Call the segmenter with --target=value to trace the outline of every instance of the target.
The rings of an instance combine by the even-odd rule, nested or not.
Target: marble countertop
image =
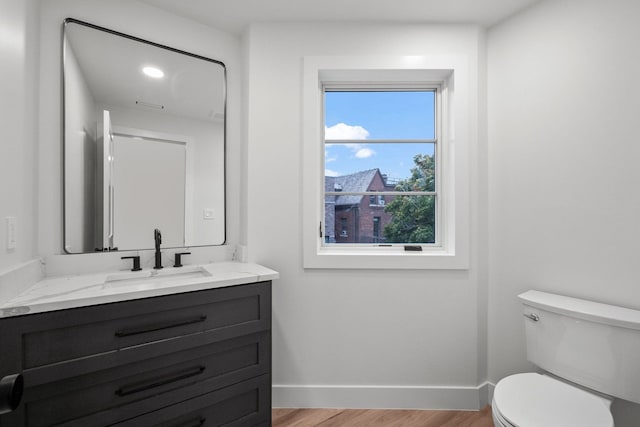
[[[58,310],[151,297],[244,284],[277,279],[280,273],[257,264],[234,262],[218,262],[204,265],[166,268],[161,270],[123,271],[53,277],[45,278],[10,300],[0,304],[0,318]]]

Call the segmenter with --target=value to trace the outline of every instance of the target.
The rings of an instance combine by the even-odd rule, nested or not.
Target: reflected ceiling
[[[170,50],[159,48],[151,48],[149,44],[141,43],[122,37],[110,36],[105,32],[79,26],[72,31],[82,32],[69,40],[94,98],[108,105],[142,109],[152,111],[161,109],[165,113],[192,119],[209,120],[222,120],[224,116],[224,68],[217,66],[203,66],[203,60],[186,55],[178,55]],[[153,67],[163,72],[163,78],[151,78],[143,73],[144,67]],[[202,85],[202,81],[218,83]]]

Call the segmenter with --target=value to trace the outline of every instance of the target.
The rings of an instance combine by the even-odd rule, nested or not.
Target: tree
[[[386,225],[383,232],[387,243],[435,243],[435,196],[414,195],[396,196],[385,208],[385,212],[392,214],[392,221]],[[433,155],[419,154],[414,157],[415,167],[411,169],[411,176],[407,179],[399,182],[395,187],[395,191],[435,191],[435,167]]]

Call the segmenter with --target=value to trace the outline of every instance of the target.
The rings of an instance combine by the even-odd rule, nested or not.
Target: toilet
[[[522,373],[503,378],[495,386],[492,403],[494,427],[614,427],[614,421],[610,410],[614,397],[640,403],[640,311],[549,293],[532,290],[518,296],[523,305],[527,354],[527,359],[538,367],[542,372]]]

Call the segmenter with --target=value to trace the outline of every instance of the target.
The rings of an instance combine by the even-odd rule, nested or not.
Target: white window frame
[[[468,153],[470,116],[468,110],[468,76],[465,58],[455,57],[424,57],[420,56],[388,57],[323,57],[304,57],[303,80],[303,120],[302,139],[303,149],[302,190],[303,268],[409,269],[467,269],[469,264],[469,210]],[[325,246],[320,232],[323,228],[324,218],[324,96],[323,85],[327,82],[358,85],[377,84],[397,85],[422,83],[441,86],[441,99],[440,168],[440,229],[441,237],[438,245],[423,245],[420,252],[406,251],[403,246],[382,247],[375,245],[337,245]]]

